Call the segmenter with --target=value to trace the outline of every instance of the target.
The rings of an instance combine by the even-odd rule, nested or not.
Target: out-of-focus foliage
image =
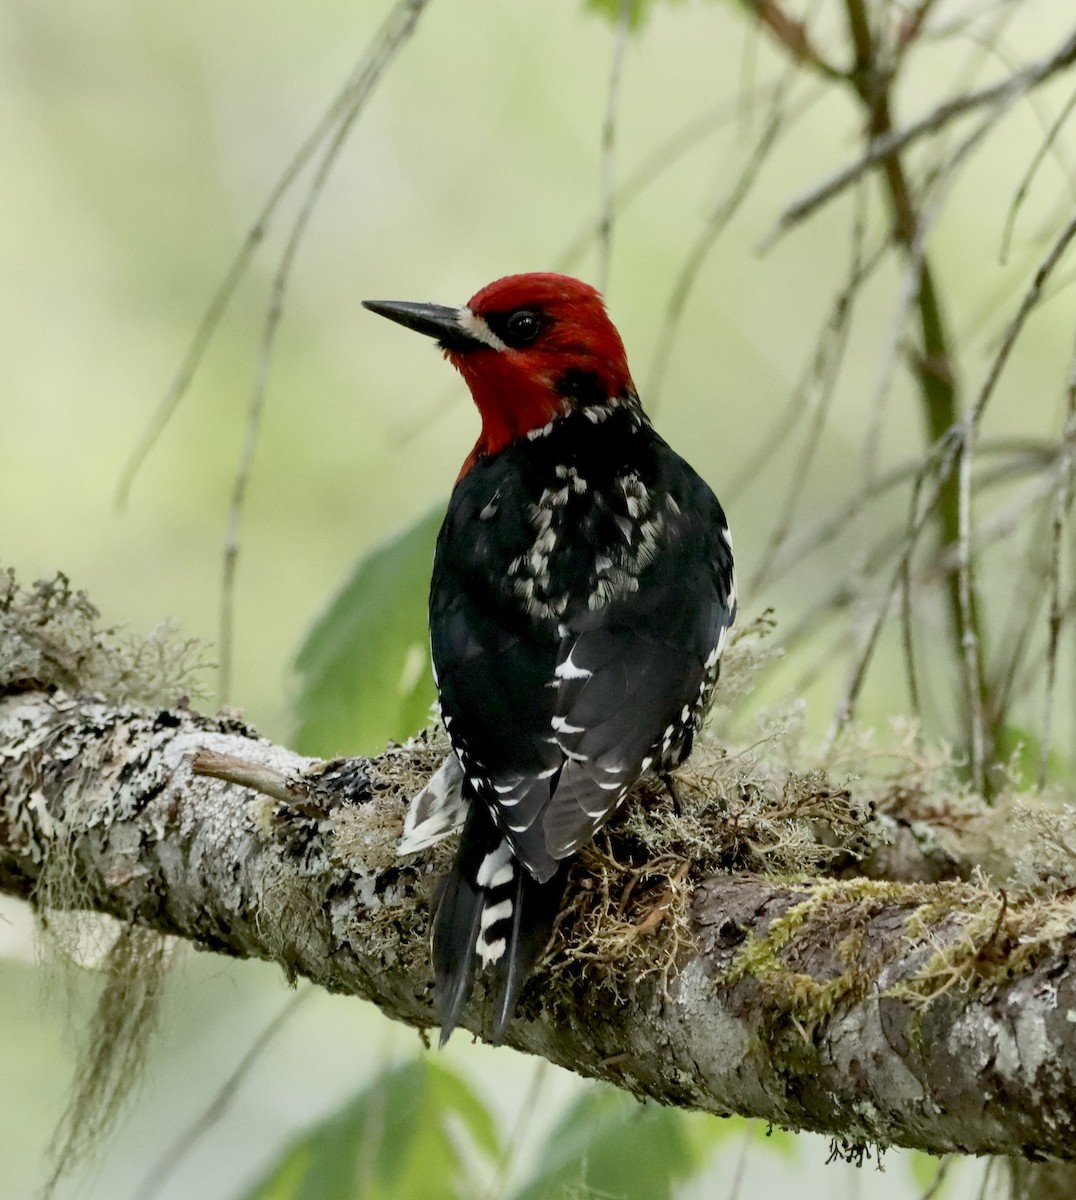
[[[433,549],[442,514],[437,508],[360,560],[352,575],[307,636],[296,662],[303,684],[295,707],[298,715],[297,748],[304,753],[326,756],[377,750],[390,740],[402,740],[426,724],[435,693],[429,665],[426,606]]]
[[[382,1075],[339,1110],[293,1142],[267,1177],[246,1194],[246,1200],[373,1200],[410,1197],[437,1200],[480,1194],[473,1176],[474,1153],[480,1158],[493,1159],[498,1149],[494,1123],[489,1111],[457,1074],[425,1057]]]
[[[729,1127],[716,1118],[688,1114],[654,1104],[641,1104],[607,1086],[588,1089],[565,1113],[537,1154],[535,1175],[516,1194],[513,1200],[557,1200],[562,1196],[588,1195],[635,1200],[670,1200],[676,1183],[694,1175]]]
[[[704,1164],[719,1141],[744,1130],[744,1124],[638,1102],[608,1086],[592,1086],[570,1105],[537,1150],[502,1142],[492,1113],[451,1068],[426,1056],[383,1075],[336,1112],[290,1144],[269,1173],[243,1200],[375,1200],[379,1198],[435,1200],[485,1194],[479,1178],[492,1170],[503,1176],[510,1161],[524,1156],[531,1161],[531,1174],[513,1194],[513,1200],[560,1200],[564,1196],[591,1195],[620,1200],[671,1200],[676,1184],[690,1177]]]

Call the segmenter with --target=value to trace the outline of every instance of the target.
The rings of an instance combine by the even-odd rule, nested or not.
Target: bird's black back
[[[480,457],[456,485],[438,540],[430,596],[431,644],[443,719],[464,769],[466,790],[491,820],[480,823],[506,839],[514,858],[534,881],[560,887],[559,863],[593,836],[639,776],[680,762],[709,706],[725,634],[736,612],[732,556],[724,513],[709,486],[662,440],[631,397],[608,405],[581,407],[490,457]],[[440,961],[462,956],[467,992],[476,941],[484,963],[502,939],[507,960],[513,955],[505,923],[456,912],[450,920],[442,907]],[[456,867],[476,855],[463,846]],[[470,945],[461,944],[460,928],[470,930]]]

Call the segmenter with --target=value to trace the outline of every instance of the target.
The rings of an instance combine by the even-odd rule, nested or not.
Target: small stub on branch
[[[302,782],[273,768],[207,749],[201,749],[191,757],[191,767],[194,774],[213,778],[246,787],[285,803],[294,804],[308,796],[309,790]]]

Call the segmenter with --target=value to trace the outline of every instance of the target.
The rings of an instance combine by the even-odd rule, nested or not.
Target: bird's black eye
[[[491,330],[510,348],[521,348],[533,343],[549,322],[540,312],[528,309],[518,309],[505,313],[487,314],[486,319]]]
[[[511,314],[507,323],[507,330],[513,344],[520,345],[527,345],[536,338],[542,326],[536,314],[528,310],[520,310]]]

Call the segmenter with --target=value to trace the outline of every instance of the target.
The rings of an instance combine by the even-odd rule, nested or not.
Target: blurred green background
[[[217,637],[222,542],[272,274],[302,191],[283,206],[187,397],[139,471],[124,512],[115,503],[119,480],[218,282],[276,179],[388,11],[388,5],[231,0],[210,4],[9,0],[0,9],[0,137],[6,165],[0,193],[0,559],[25,581],[63,569],[111,621],[144,631],[168,617],[191,636]],[[461,302],[494,276],[561,267],[593,279],[599,263],[593,242],[571,261],[564,255],[595,222],[601,197],[601,133],[615,29],[576,3],[524,0],[435,0],[354,130],[303,241],[289,289],[243,521],[236,598],[233,702],[270,738],[294,738],[295,658],[304,636],[364,555],[444,499],[478,430],[465,390],[429,345],[363,312],[363,297]],[[784,205],[856,154],[857,118],[848,100],[804,89],[793,133],[763,166],[755,193],[705,260],[659,392],[647,392],[669,291],[702,228],[752,156],[768,108],[749,94],[782,78],[788,67],[733,3],[658,4],[626,50],[618,127],[616,179],[647,178],[616,224],[606,297],[657,425],[726,498],[745,578],[772,530],[794,458],[792,447],[730,497],[724,489],[781,421],[847,271],[849,200],[763,255],[757,249]],[[320,995],[308,1000],[264,1056],[228,1111],[157,1193],[227,1200],[262,1175],[293,1132],[340,1104],[379,1069],[417,1054],[418,1040],[358,1003]],[[174,973],[163,1032],[133,1113],[96,1171],[61,1188],[61,1196],[133,1198],[148,1167],[207,1103],[263,1025],[290,997],[277,970],[189,956]],[[971,374],[985,362],[1012,297],[1043,250],[1042,231],[1069,194],[1059,151],[1021,213],[1013,254],[999,263],[1001,228],[1017,181],[1042,138],[1043,114],[1024,104],[960,181],[930,240]],[[44,1143],[63,1104],[72,1057],[54,977],[33,966],[26,912],[5,903],[0,923],[0,1198],[22,1200],[42,1184]],[[900,273],[886,267],[861,297],[851,348],[802,504],[816,516],[856,479],[873,391],[891,335]],[[1035,318],[990,417],[993,434],[1055,428],[1074,319],[1064,299]],[[825,1142],[806,1138],[783,1158],[759,1142],[745,1159],[744,1194],[794,1181],[804,1196],[911,1196],[924,1170],[893,1154],[887,1174],[823,1166]],[[980,82],[1054,45],[1065,7],[1037,2],[1004,31],[1004,55],[984,54],[973,32],[923,56],[902,99],[916,116],[964,69]],[[530,1088],[535,1064],[455,1040],[447,1054],[511,1122]],[[749,617],[767,602],[792,623],[823,593],[843,551],[825,548],[765,595],[742,595]],[[920,417],[908,383],[898,379],[885,417],[882,462],[899,463],[920,450]],[[683,1194],[729,1196],[745,1133],[735,1124],[710,1171]],[[809,687],[815,727],[823,727],[845,668],[830,662]],[[550,1068],[539,1086],[546,1127],[580,1085]],[[884,659],[866,713],[879,721],[905,703]],[[677,130],[695,123],[705,134],[662,171],[644,166]],[[767,681],[766,698],[782,695],[798,677],[790,672]],[[377,738],[360,730],[339,751],[375,748]],[[820,35],[839,22],[819,4]],[[893,499],[876,518],[900,516],[904,502]]]

